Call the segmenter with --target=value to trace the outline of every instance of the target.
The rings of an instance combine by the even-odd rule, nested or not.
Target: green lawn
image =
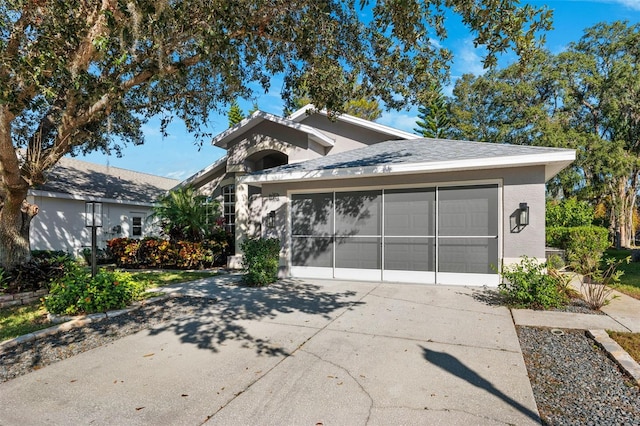
[[[0,341],[9,339],[36,331],[51,326],[47,318],[47,312],[38,301],[32,304],[28,305],[0,309]],[[135,281],[143,282],[146,288],[160,287],[172,284],[196,280],[211,277],[217,275],[217,272],[203,271],[137,271],[131,273]],[[146,298],[157,296],[159,293],[145,293]]]
[[[608,331],[608,333],[612,339],[616,341],[635,361],[640,362],[640,333],[626,333],[620,332]]]
[[[640,262],[631,262],[627,264],[623,262],[618,269],[624,272],[621,278],[620,284],[612,286],[617,290],[630,296],[635,298],[640,299]],[[622,260],[631,255],[631,250],[617,250],[611,249],[606,251],[604,257],[611,257]]]

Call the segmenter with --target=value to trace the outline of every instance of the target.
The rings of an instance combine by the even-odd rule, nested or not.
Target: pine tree
[[[244,113],[237,102],[238,101],[233,101],[228,112],[228,116],[229,128],[233,127],[240,122],[245,118]]]
[[[452,132],[452,128],[449,116],[450,115],[449,106],[446,98],[442,93],[440,87],[433,87],[431,99],[428,103],[419,107],[418,112],[417,128],[414,128],[414,132],[424,137],[444,139],[451,137]]]

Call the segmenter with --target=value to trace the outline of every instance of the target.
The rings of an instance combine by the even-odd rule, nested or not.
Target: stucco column
[[[249,224],[249,207],[248,184],[240,183],[237,179],[238,175],[236,176],[235,191],[235,255],[230,258],[228,262],[228,267],[236,269],[242,268],[242,259],[243,253],[241,247],[242,244],[247,237],[247,235]]]

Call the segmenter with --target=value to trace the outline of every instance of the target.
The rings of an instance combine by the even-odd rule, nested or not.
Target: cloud
[[[472,38],[466,38],[463,42],[462,46],[455,50],[454,51],[454,67],[460,74],[471,73],[477,76],[479,75],[483,75],[486,71],[483,66],[482,62],[483,56],[482,57],[483,49],[474,47],[473,40]]]
[[[170,172],[165,174],[165,177],[174,179],[181,180],[181,181],[194,174],[196,172],[183,170],[182,171],[178,171]]]
[[[631,9],[640,11],[640,0],[614,0],[613,3],[618,3],[622,5]]]
[[[380,118],[376,121],[381,124],[389,126],[404,131],[413,133],[414,126],[416,128],[417,112],[410,111],[400,112],[392,111],[384,112]]]

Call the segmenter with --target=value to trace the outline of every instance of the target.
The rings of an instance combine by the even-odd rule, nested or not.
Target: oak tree
[[[0,265],[9,269],[29,259],[29,225],[38,208],[26,202],[27,190],[44,182],[49,169],[65,155],[99,150],[118,153],[122,143],[140,144],[145,139],[140,126],[152,116],[161,116],[163,132],[171,119],[181,119],[199,142],[207,137],[204,131],[208,115],[239,97],[250,100],[253,89],[268,90],[274,75],[283,77],[282,95],[289,100],[297,87],[305,86],[315,106],[339,112],[357,84],[393,109],[414,101],[414,95],[445,74],[451,54],[430,40],[446,38],[446,13],[457,13],[472,32],[476,43],[487,47],[486,65],[494,65],[499,54],[512,48],[525,58],[536,47],[539,31],[550,27],[550,11],[510,0],[389,0],[385,1],[289,0],[200,0],[180,1],[158,0],[3,0],[0,4]]]

